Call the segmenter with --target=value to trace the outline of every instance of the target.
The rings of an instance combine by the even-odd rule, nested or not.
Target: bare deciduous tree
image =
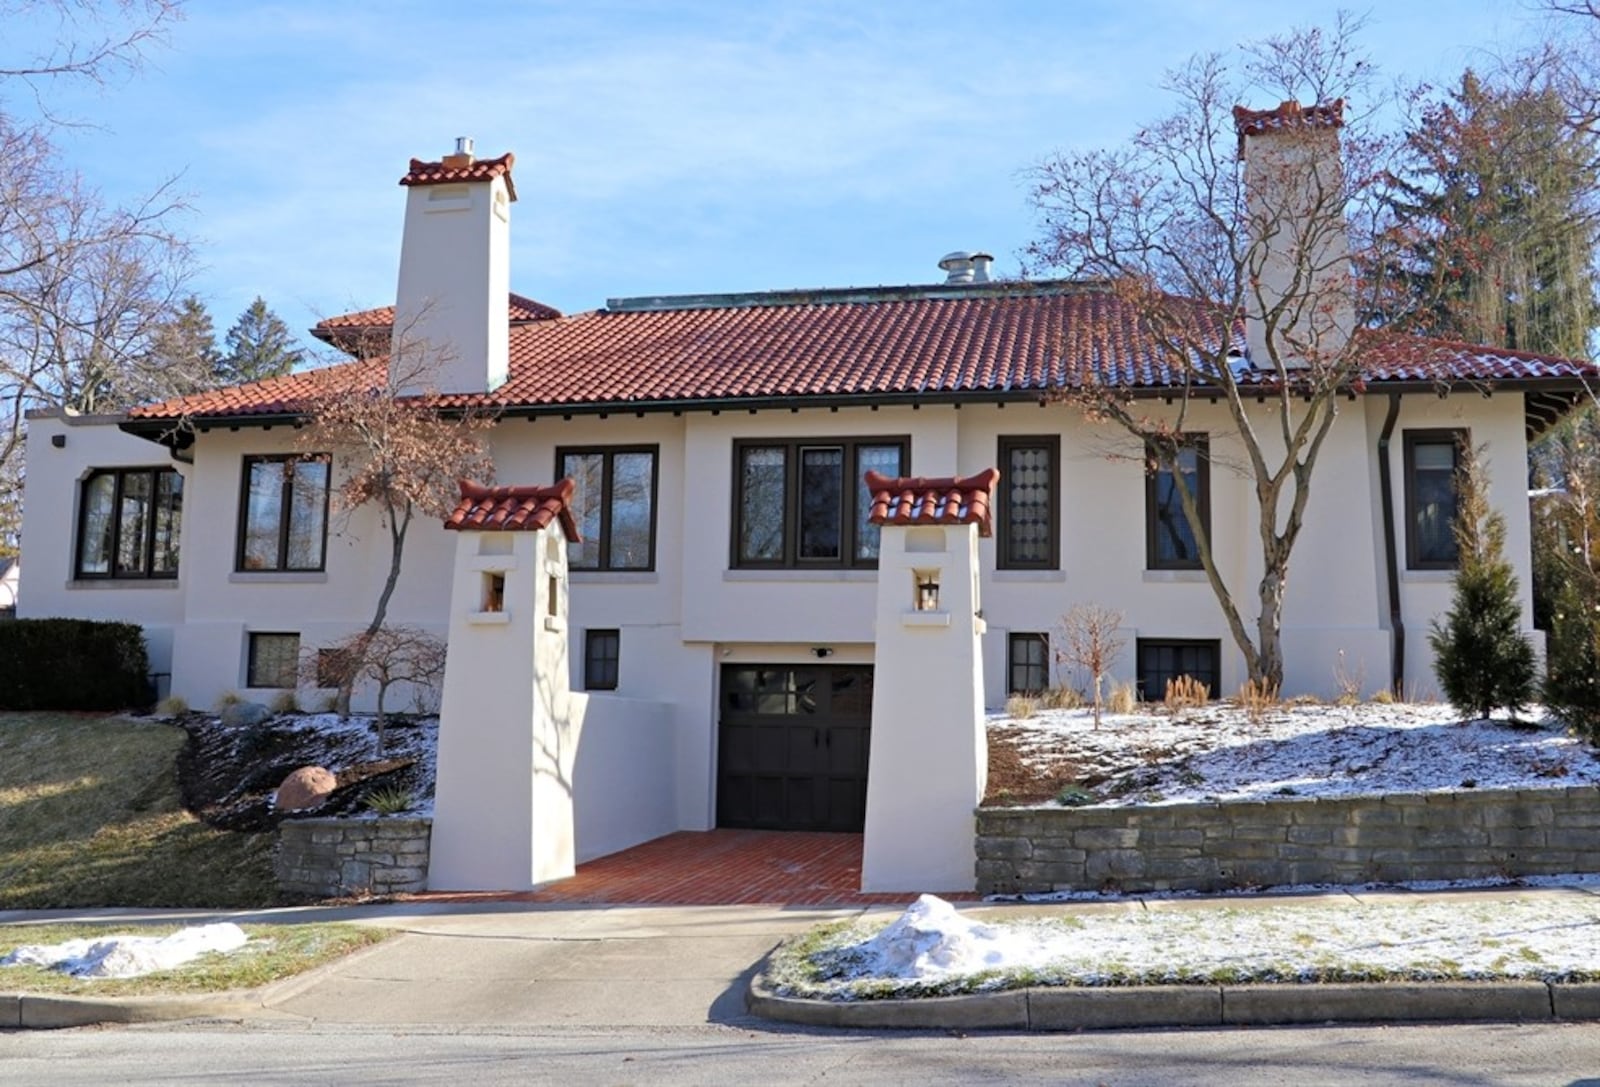
[[[1300,30],[1247,47],[1236,57],[1199,56],[1168,75],[1166,86],[1179,103],[1172,115],[1139,131],[1120,149],[1060,153],[1037,168],[1032,196],[1043,230],[1031,249],[1033,266],[1106,281],[1134,313],[1158,355],[1151,363],[1167,377],[1158,391],[1173,407],[1142,396],[1133,375],[1076,374],[1069,394],[1092,421],[1109,425],[1158,470],[1168,472],[1197,545],[1198,557],[1252,678],[1281,684],[1284,664],[1280,630],[1291,555],[1301,532],[1315,465],[1345,396],[1360,388],[1353,315],[1373,312],[1367,297],[1377,286],[1351,277],[1352,256],[1366,256],[1363,267],[1383,267],[1369,252],[1381,239],[1381,172],[1393,144],[1363,132],[1362,118],[1346,115],[1341,96],[1367,87],[1371,69],[1353,45],[1358,23],[1342,19],[1332,31]],[[1253,493],[1261,573],[1248,609],[1219,569],[1197,495],[1180,464],[1199,401],[1221,402],[1231,434],[1209,446],[1233,445]],[[1270,137],[1246,168],[1240,159],[1246,133]],[[1234,110],[1241,103],[1277,104],[1285,106],[1266,115]]]
[[[392,687],[402,683],[411,686],[418,710],[439,693],[443,682],[446,660],[446,642],[422,629],[405,625],[385,625],[374,631],[357,633],[308,655],[303,667],[310,681],[320,685],[333,684],[344,692],[365,679],[376,687],[377,714],[374,726],[380,753],[386,749],[386,699]]]
[[[402,330],[393,337],[390,358],[370,358],[314,372],[314,392],[299,406],[308,423],[296,441],[306,455],[332,453],[337,474],[334,492],[335,506],[345,517],[362,508],[374,509],[389,542],[389,568],[366,631],[353,644],[360,650],[384,629],[388,608],[400,575],[408,533],[418,517],[443,519],[455,505],[459,479],[489,480],[493,471],[484,436],[494,417],[476,410],[443,409],[437,391],[401,396],[400,389],[432,389],[439,362],[438,353],[428,345],[411,340]],[[339,711],[347,712],[353,677],[360,674],[362,661],[351,661],[351,680],[340,686]]]
[[[53,112],[50,90],[56,84],[106,84],[137,69],[149,47],[160,43],[180,11],[176,0],[0,0],[0,165],[0,547],[15,540],[17,523],[3,511],[16,508],[22,477],[22,437],[24,412],[39,406],[95,411],[192,389],[184,377],[147,364],[154,323],[171,312],[178,284],[187,272],[187,251],[169,224],[180,203],[167,185],[130,207],[110,207],[61,162],[51,133],[63,120]]]
[[[1099,729],[1103,703],[1103,680],[1126,642],[1119,632],[1124,619],[1122,612],[1097,604],[1080,603],[1072,607],[1063,618],[1056,651],[1058,661],[1084,670],[1091,676],[1094,728]]]

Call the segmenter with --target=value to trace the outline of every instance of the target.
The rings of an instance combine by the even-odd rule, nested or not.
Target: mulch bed
[[[415,788],[416,758],[409,757],[372,758],[375,743],[354,732],[330,732],[307,727],[294,716],[273,717],[257,725],[229,727],[212,715],[189,713],[174,720],[188,735],[177,761],[180,794],[183,805],[208,825],[230,831],[261,831],[274,828],[283,818],[346,815],[366,810],[366,798],[370,791],[383,787]],[[287,813],[276,810],[270,802],[279,785],[294,770],[307,766],[321,766],[336,772],[340,786],[317,808]],[[419,726],[407,718],[389,717],[387,730],[394,735]],[[391,747],[404,746],[391,740]]]

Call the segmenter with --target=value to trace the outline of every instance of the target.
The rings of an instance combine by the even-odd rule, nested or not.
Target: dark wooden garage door
[[[873,675],[871,666],[726,665],[722,673],[719,739],[718,825],[724,827],[805,830],[861,831],[864,823]]]

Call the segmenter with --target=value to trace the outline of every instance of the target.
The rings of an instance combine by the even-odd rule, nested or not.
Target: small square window
[[[294,689],[297,683],[300,636],[296,633],[273,633],[251,632],[249,636],[246,686],[252,688],[273,688]]]
[[[1011,633],[1008,642],[1008,694],[1036,694],[1049,688],[1049,644],[1048,635],[1043,633]]]
[[[1206,685],[1211,698],[1218,697],[1220,686],[1220,642],[1216,640],[1192,639],[1139,639],[1137,643],[1138,683],[1140,697],[1150,702],[1165,699],[1167,683],[1182,676],[1188,676]]]
[[[584,690],[615,690],[618,686],[620,650],[620,631],[615,629],[589,629],[585,633]]]

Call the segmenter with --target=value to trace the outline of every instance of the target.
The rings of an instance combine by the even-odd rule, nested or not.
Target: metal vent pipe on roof
[[[938,266],[947,273],[946,285],[960,284],[985,283],[990,282],[989,267],[993,259],[992,255],[982,251],[955,251],[945,255],[939,262]]]

